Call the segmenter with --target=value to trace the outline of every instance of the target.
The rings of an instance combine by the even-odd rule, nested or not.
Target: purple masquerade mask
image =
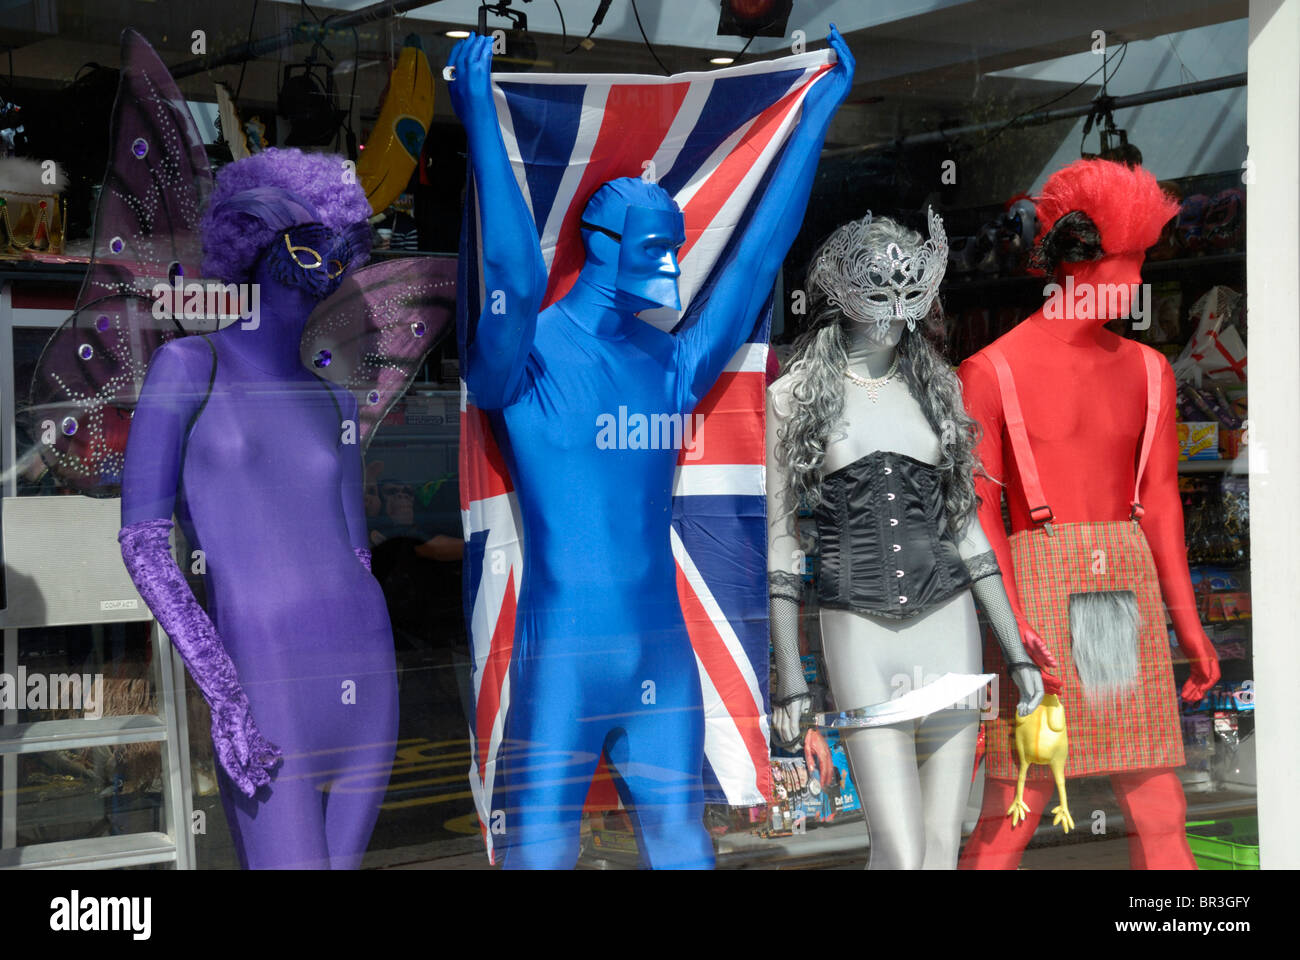
[[[318,301],[326,298],[337,289],[354,262],[364,256],[367,251],[362,239],[368,235],[368,225],[364,223],[352,225],[341,231],[336,231],[319,223],[298,224],[280,233],[262,254],[272,279],[287,286],[303,288]]]

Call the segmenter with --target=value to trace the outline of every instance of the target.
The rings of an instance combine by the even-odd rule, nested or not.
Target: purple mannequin
[[[391,628],[380,586],[369,574],[357,403],[352,394],[317,377],[300,362],[300,342],[308,315],[368,253],[367,205],[359,185],[339,183],[340,159],[275,149],[224,168],[203,227],[206,276],[260,285],[257,316],[206,337],[181,337],[162,346],[152,359],[131,428],[122,483],[122,552],[132,578],[176,646],[213,710],[213,736],[221,793],[241,862],[247,868],[356,868],[370,838],[389,777],[397,732],[397,689]],[[198,606],[166,546],[173,513],[206,567],[207,614]]]

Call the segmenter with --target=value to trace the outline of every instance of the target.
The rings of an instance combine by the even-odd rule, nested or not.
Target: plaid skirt
[[[1062,682],[1060,698],[1066,712],[1069,747],[1067,778],[1183,765],[1185,761],[1163,604],[1155,567],[1145,535],[1130,521],[1055,524],[1053,536],[1040,527],[1010,536],[1015,579],[1028,624],[1038,632],[1059,663],[1056,673]],[[1136,683],[1102,702],[1089,702],[1084,696],[1071,654],[1070,594],[1131,589],[1136,595],[1139,623]],[[1013,722],[1019,692],[1006,672],[999,648],[990,636],[985,638],[985,669],[999,665],[999,704],[997,717],[986,721],[986,775],[1011,779],[1018,774]],[[1050,779],[1049,767],[1031,765],[1029,779]]]

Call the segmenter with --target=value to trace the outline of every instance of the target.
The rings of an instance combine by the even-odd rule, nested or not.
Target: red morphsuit
[[[1177,209],[1148,172],[1108,161],[1088,160],[1071,164],[1048,179],[1038,205],[1040,245],[1060,218],[1079,210],[1100,235],[1101,258],[1058,264],[1056,283],[1072,282],[1048,312],[1048,304],[959,367],[967,409],[984,430],[977,454],[992,479],[977,477],[981,524],[997,555],[1010,599],[1030,647],[1040,631],[1061,667],[1071,750],[1066,777],[1109,774],[1129,831],[1133,868],[1195,868],[1185,837],[1185,797],[1173,768],[1184,762],[1159,598],[1168,607],[1180,647],[1193,670],[1181,693],[1185,700],[1198,702],[1219,678],[1217,656],[1199,620],[1188,570],[1177,476],[1178,454],[1174,376],[1168,362],[1149,348],[1104,329],[1105,322],[1123,314],[1103,292],[1111,284],[1138,285],[1145,252]],[[1105,554],[1139,584],[1143,637],[1141,672],[1117,708],[1086,707],[1073,677],[1065,587],[1058,583],[1076,563],[1072,549],[1082,564]],[[1034,767],[1025,794],[1031,816],[1014,830],[1006,813],[1015,789],[1006,702],[988,728],[987,779],[980,821],[963,854],[961,868],[1015,868],[1052,790],[1043,768]],[[1008,383],[1018,398],[1031,455],[1028,465],[1013,452],[1003,400]],[[1150,402],[1155,427],[1134,508],[1134,486]],[[1026,500],[1035,468],[1049,512]],[[1001,518],[1002,487],[1004,483],[1013,533],[1009,542]],[[1062,297],[1069,292],[1092,296],[1091,303]],[[1000,354],[1003,365],[1002,389],[993,358]],[[1027,596],[1039,620],[1026,613]],[[1149,584],[1151,568],[1160,588]],[[1003,676],[1003,690],[1015,689]]]

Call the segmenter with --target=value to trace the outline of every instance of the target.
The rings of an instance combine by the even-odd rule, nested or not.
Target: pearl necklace
[[[890,381],[897,374],[899,361],[897,354],[891,365],[885,374],[876,378],[869,378],[863,377],[846,368],[844,372],[846,378],[856,385],[865,389],[871,402],[877,402],[880,388]]]

